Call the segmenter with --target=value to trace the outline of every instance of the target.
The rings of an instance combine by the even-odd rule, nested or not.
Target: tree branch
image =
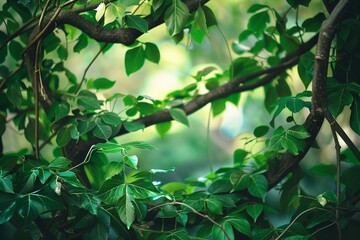
[[[350,1],[348,0],[340,0],[326,21],[322,25],[319,35],[315,57],[314,70],[314,74],[312,82],[312,109],[305,123],[305,127],[310,136],[306,141],[304,151],[295,156],[288,153],[285,154],[280,158],[270,160],[271,164],[269,169],[266,175],[270,188],[274,187],[279,182],[293,169],[306,154],[314,143],[315,139],[321,128],[324,118],[324,114],[327,110],[327,85],[326,87],[329,56],[332,40],[334,38],[336,29]]]

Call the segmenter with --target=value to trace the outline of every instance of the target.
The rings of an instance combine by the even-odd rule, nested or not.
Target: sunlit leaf
[[[110,179],[105,181],[101,187],[98,193],[98,197],[103,201],[106,203],[111,204],[115,204],[120,198],[122,196],[125,194],[125,186],[122,181],[118,176],[114,176],[114,177]]]
[[[119,216],[122,222],[126,225],[128,229],[130,228],[135,219],[135,209],[130,197],[129,193],[126,190],[126,195],[123,197],[121,199],[118,204],[116,209]]]
[[[124,155],[124,162],[130,167],[134,169],[137,169],[138,159],[136,155],[129,155],[131,156],[126,155],[125,157]]]
[[[164,18],[165,19],[165,23],[167,27],[168,31],[171,36],[174,36],[184,29],[184,27],[189,16],[189,10],[185,3],[184,3],[180,0],[173,0],[173,1],[169,8],[166,10]]]
[[[99,21],[103,16],[105,12],[106,7],[105,3],[101,2],[103,3],[100,3],[96,9],[94,10],[96,10],[96,14],[95,17],[96,21]]]
[[[189,126],[189,122],[186,114],[183,109],[177,108],[171,108],[170,107],[169,112],[171,116],[174,120],[187,126]]]

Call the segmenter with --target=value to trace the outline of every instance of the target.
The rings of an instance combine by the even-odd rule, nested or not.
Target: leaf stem
[[[205,215],[199,212],[189,205],[182,202],[179,202],[176,201],[172,202],[160,204],[152,208],[148,209],[148,213],[149,212],[157,208],[158,208],[169,205],[179,205],[184,206],[188,208],[194,213],[203,218],[206,219],[218,227],[223,231],[226,238],[226,239],[230,240],[231,239],[230,237],[222,226],[207,215]]]

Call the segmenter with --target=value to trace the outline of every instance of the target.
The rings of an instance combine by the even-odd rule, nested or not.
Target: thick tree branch
[[[324,118],[324,114],[327,110],[327,86],[326,88],[329,54],[332,41],[335,35],[335,32],[340,21],[343,16],[350,1],[348,0],[340,0],[328,18],[323,24],[320,30],[317,46],[315,57],[314,70],[314,74],[312,82],[312,109],[305,123],[306,130],[310,133],[311,137],[306,140],[304,151],[295,156],[287,153],[279,159],[272,159],[271,162],[270,168],[266,175],[269,183],[269,187],[272,188],[286,176],[292,168],[298,164],[303,158],[313,144],[318,133],[322,125]]]

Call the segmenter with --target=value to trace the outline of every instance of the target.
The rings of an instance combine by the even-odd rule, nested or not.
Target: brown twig
[[[21,61],[20,65],[11,73],[3,79],[3,80],[0,84],[0,91],[4,85],[8,79],[9,79],[22,69],[23,65],[24,65],[24,61]]]
[[[82,85],[85,79],[85,77],[88,71],[97,58],[100,54],[108,45],[108,43],[105,43],[96,54],[89,64],[88,65],[84,71],[83,75],[78,87],[75,92],[75,94],[77,94],[81,88]]]
[[[149,209],[148,212],[149,212],[158,208],[169,205],[179,205],[184,206],[188,208],[194,213],[203,218],[206,219],[221,229],[224,233],[224,234],[228,240],[230,240],[231,239],[225,230],[222,226],[207,215],[205,215],[199,212],[189,205],[182,202],[179,202],[175,201],[173,202],[160,204],[154,207]]]
[[[331,126],[336,132],[341,137],[357,159],[360,161],[360,152],[355,145],[342,128],[337,122],[335,118],[329,113],[331,112],[327,111],[325,112],[325,116],[327,120]]]
[[[337,170],[336,175],[336,189],[337,203],[337,207],[341,206],[340,205],[340,196],[341,192],[340,187],[341,180],[340,179],[341,171],[340,152],[341,147],[339,143],[337,134],[333,124],[330,123],[331,130],[332,132],[335,145],[336,159],[336,166]],[[341,240],[342,238],[340,223],[340,212],[338,208],[336,208],[336,224],[338,231],[338,240]],[[328,121],[330,120],[327,118],[326,118]]]

